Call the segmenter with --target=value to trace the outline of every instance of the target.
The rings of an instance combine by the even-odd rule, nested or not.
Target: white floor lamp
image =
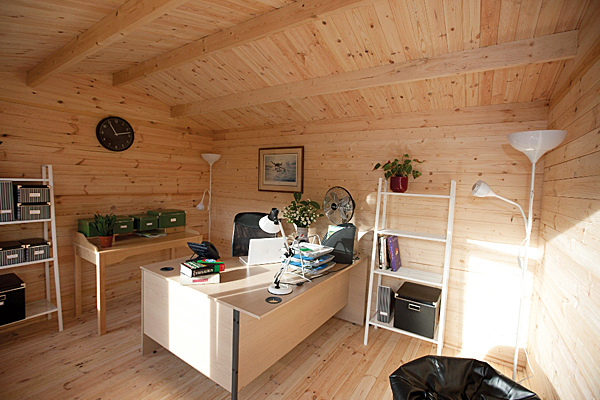
[[[211,237],[211,213],[212,191],[212,168],[213,164],[221,158],[221,154],[212,154],[206,153],[201,155],[204,160],[209,163],[210,167],[209,178],[209,188],[204,191],[201,201],[196,207],[200,210],[204,210],[204,205],[203,201],[207,191],[209,195],[208,214],[208,218],[209,222],[208,227],[208,240],[210,243]]]
[[[513,372],[512,379],[516,381],[516,372],[519,348],[519,341],[523,300],[525,292],[525,278],[528,262],[528,255],[533,219],[532,208],[533,208],[535,168],[536,163],[542,155],[558,146],[563,141],[567,134],[567,131],[561,130],[539,130],[514,133],[507,135],[509,143],[516,149],[524,153],[530,160],[532,164],[529,204],[527,219],[522,209],[517,203],[495,194],[487,184],[480,180],[473,186],[472,191],[473,196],[480,197],[486,197],[490,196],[495,197],[514,205],[519,208],[525,223],[526,236],[521,245],[518,256],[518,263],[521,270],[521,285],[518,316],[515,348],[513,364]],[[521,256],[521,249],[523,249],[523,256]]]

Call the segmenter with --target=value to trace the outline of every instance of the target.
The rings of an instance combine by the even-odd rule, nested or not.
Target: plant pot
[[[113,238],[113,236],[111,235],[109,236],[99,236],[100,244],[102,248],[108,248],[112,246]]]
[[[308,242],[308,232],[309,228],[307,227],[296,227],[296,237],[299,242]]]
[[[390,188],[392,192],[400,193],[404,193],[407,189],[408,183],[408,177],[404,177],[397,176],[393,177],[390,177]]]

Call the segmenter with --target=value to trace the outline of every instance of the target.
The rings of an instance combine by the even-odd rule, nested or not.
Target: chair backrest
[[[267,213],[253,212],[243,212],[236,215],[234,219],[232,241],[232,256],[247,256],[249,248],[249,240],[253,238],[271,238],[276,237],[276,234],[270,234],[263,231],[259,226],[259,220]]]

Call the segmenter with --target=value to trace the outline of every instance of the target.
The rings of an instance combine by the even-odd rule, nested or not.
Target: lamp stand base
[[[277,288],[275,284],[271,284],[268,289],[268,290],[271,294],[280,295],[286,295],[292,293],[293,290],[291,286],[287,285],[281,284]]]

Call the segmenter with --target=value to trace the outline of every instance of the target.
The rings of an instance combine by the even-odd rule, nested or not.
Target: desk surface
[[[267,290],[280,266],[280,263],[263,265],[247,266],[241,263],[238,258],[224,258],[225,271],[221,273],[221,284],[203,284],[186,286],[191,290],[195,290],[218,302],[258,319],[266,316],[280,306],[295,300],[301,301],[302,294],[312,287],[323,284],[335,275],[337,271],[343,270],[344,274],[353,268],[345,268],[348,264],[337,264],[331,269],[332,273],[309,282],[305,282],[302,286],[293,286],[292,294],[277,296],[283,300],[277,304],[266,303],[266,298],[272,296]],[[184,257],[177,259],[140,267],[144,270],[165,278],[179,284],[180,263],[188,259]],[[285,274],[282,279],[283,282],[298,282],[302,280],[294,275]],[[160,271],[164,267],[173,267],[172,271]]]
[[[118,236],[113,242],[112,246],[108,248],[101,247],[98,237],[90,238],[86,238],[81,232],[75,232],[73,236],[73,242],[78,245],[87,248],[104,255],[108,255],[112,253],[126,252],[135,249],[143,249],[150,248],[175,241],[188,239],[196,241],[202,237],[195,231],[188,228],[181,232],[170,233],[165,236],[150,238],[139,236],[134,234]]]

